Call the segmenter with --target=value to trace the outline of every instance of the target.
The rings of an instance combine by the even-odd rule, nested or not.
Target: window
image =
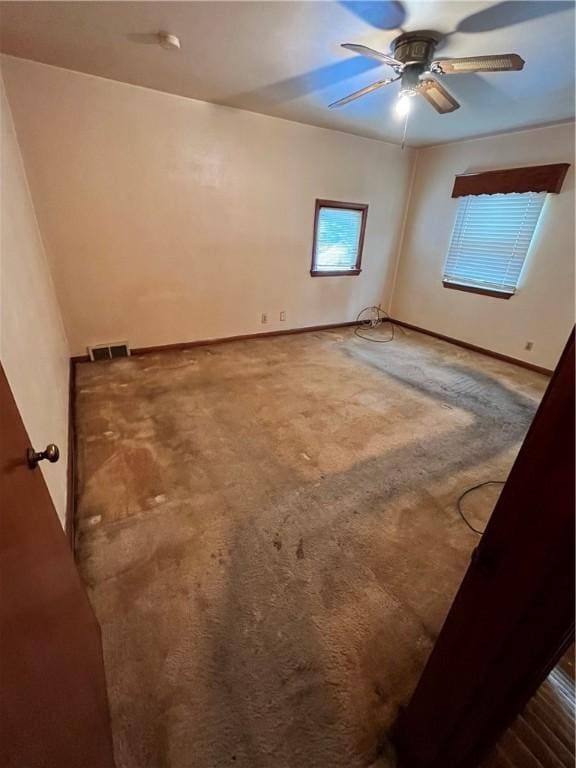
[[[528,192],[524,193],[495,194],[459,197],[457,215],[443,276],[443,286],[506,298],[515,294],[521,272],[546,196],[546,192]]]
[[[316,207],[313,250],[311,276],[359,275],[360,269],[368,205],[324,200],[316,200]]]

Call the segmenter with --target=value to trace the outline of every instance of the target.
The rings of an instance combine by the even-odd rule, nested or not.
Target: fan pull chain
[[[401,146],[401,150],[404,150],[407,132],[408,121],[409,117],[409,113],[407,113],[405,117],[405,120],[403,134]]]

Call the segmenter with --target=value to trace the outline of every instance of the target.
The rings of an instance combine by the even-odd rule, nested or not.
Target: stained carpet
[[[545,377],[413,332],[400,333],[390,345],[366,342],[346,329],[209,346],[77,366],[77,421],[79,470],[78,561],[101,626],[118,768],[346,768],[392,765],[386,736],[399,708],[412,692],[478,539],[458,517],[454,501],[463,490],[487,479],[505,479],[547,383]],[[466,497],[466,513],[478,528],[484,525],[499,491],[490,486]]]

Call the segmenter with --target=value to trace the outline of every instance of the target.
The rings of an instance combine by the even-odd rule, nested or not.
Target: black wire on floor
[[[498,485],[504,485],[506,481],[499,481],[489,480],[476,485],[464,491],[457,500],[456,505],[461,518],[471,531],[479,535],[483,534],[485,530],[479,530],[472,525],[465,516],[461,506],[461,503],[466,496],[473,491],[485,486],[493,484]]]
[[[362,325],[357,325],[354,330],[355,335],[362,339],[376,343],[387,343],[394,340],[396,326],[388,314],[378,306],[370,306],[361,310],[358,314],[356,320]],[[461,507],[461,503],[466,496],[473,491],[488,485],[504,485],[506,481],[500,481],[488,480],[469,488],[462,493],[457,500],[456,504],[460,517],[470,530],[479,535],[483,535],[484,530],[480,530],[474,527],[466,517]],[[377,338],[372,335],[367,335],[361,331],[368,332],[368,329],[373,330],[384,325],[384,323],[388,323],[390,327],[390,334],[388,338]],[[404,333],[404,329],[399,326],[401,331]]]
[[[354,330],[355,335],[364,340],[376,343],[387,343],[393,340],[395,336],[395,325],[389,315],[378,306],[369,306],[361,310],[358,314],[356,320],[361,325],[357,325]],[[390,329],[390,335],[386,338],[379,338],[368,332],[381,327],[388,322]]]

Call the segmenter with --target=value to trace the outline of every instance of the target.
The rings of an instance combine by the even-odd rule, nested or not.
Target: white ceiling
[[[341,42],[359,42],[387,52],[391,41],[402,30],[433,29],[446,35],[440,54],[447,57],[517,52],[527,61],[523,72],[443,77],[443,82],[463,106],[454,114],[438,115],[420,98],[408,125],[408,145],[421,146],[574,119],[574,2],[546,0],[514,0],[498,3],[452,0],[351,2],[347,0],[300,1],[281,2],[0,2],[0,49],[9,54],[185,96],[398,143],[404,127],[393,111],[398,85],[392,85],[335,111],[327,110],[328,103],[392,73],[391,69],[338,47]],[[163,29],[181,37],[181,51],[167,51],[149,42],[150,35]]]

